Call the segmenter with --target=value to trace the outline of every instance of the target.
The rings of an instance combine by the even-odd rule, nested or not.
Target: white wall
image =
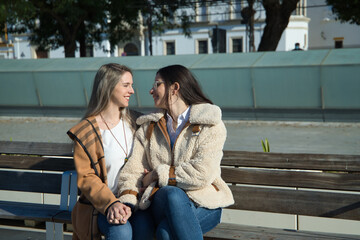
[[[311,20],[309,27],[309,49],[334,48],[334,38],[344,38],[343,43],[343,48],[352,47],[360,47],[360,26],[354,24],[342,23],[334,18],[337,17],[333,14],[330,6],[320,7],[312,7],[310,6],[324,5],[327,3],[323,0],[308,0],[308,5],[309,7],[307,12],[308,16]]]
[[[280,41],[276,50],[277,51],[290,51],[294,49],[295,45],[295,43],[300,43],[300,48],[307,50],[308,48],[308,27],[310,19],[302,16],[291,16],[289,23],[287,27],[283,33]]]

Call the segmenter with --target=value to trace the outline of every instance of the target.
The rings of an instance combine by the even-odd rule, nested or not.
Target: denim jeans
[[[127,223],[122,225],[123,224],[111,224],[107,222],[106,216],[99,214],[98,219],[98,225],[100,232],[104,235],[106,240],[148,240],[146,239],[152,240],[155,230],[155,226],[151,214],[149,210],[143,211],[139,210],[134,212]]]
[[[166,186],[159,189],[154,196],[154,198],[150,207],[157,227],[156,232],[156,240],[163,240],[173,239],[182,240],[203,240],[203,234],[209,231],[213,228],[220,222],[222,209],[221,208],[213,209],[209,209],[197,206],[192,202],[184,191],[178,187]]]

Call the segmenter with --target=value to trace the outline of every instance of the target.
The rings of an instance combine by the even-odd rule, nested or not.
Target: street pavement
[[[227,150],[252,151],[262,151],[261,140],[268,139],[271,152],[300,153],[360,154],[360,123],[338,122],[332,122],[276,121],[237,121],[229,120],[225,122],[227,130],[227,138],[224,149]],[[81,119],[77,118],[31,117],[0,117],[0,141],[28,141],[51,142],[71,142],[66,133],[67,131]]]

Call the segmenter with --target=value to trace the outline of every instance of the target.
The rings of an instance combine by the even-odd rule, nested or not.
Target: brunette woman
[[[214,105],[203,93],[193,74],[185,67],[178,64],[161,68],[156,74],[155,81],[150,93],[153,97],[155,105],[161,112],[142,116],[137,119],[137,123],[141,126],[136,134],[134,145],[134,151],[128,163],[121,172],[119,180],[121,201],[139,205],[141,209],[150,208],[156,223],[156,239],[185,239],[192,240],[203,239],[203,234],[215,227],[220,221],[222,208],[234,203],[231,191],[220,175],[220,164],[223,154],[222,150],[226,137],[226,129],[221,119],[221,111],[219,107]],[[139,202],[134,194],[129,193],[138,191],[142,188],[146,188]]]

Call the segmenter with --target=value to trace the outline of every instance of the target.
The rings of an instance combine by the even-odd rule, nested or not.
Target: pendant
[[[128,157],[125,157],[124,161],[125,160],[126,163],[128,161]]]

